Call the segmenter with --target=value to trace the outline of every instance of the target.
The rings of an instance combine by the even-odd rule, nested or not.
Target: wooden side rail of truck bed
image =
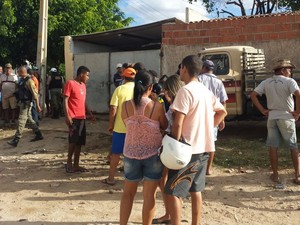
[[[274,75],[274,72],[269,72],[260,70],[250,69],[246,69],[248,70],[243,70],[243,76],[245,80],[245,94],[249,94],[250,93],[257,87],[259,83],[268,78]],[[295,79],[299,86],[300,86],[300,70],[293,70],[293,75],[291,76]]]

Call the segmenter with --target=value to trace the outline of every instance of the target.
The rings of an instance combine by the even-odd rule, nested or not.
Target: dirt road
[[[111,136],[106,132],[107,126],[107,116],[99,116],[95,124],[87,123],[88,141],[81,156],[82,165],[88,168],[89,172],[68,174],[64,170],[64,164],[66,160],[67,144],[67,130],[63,119],[55,120],[47,118],[40,122],[45,139],[35,143],[30,143],[29,139],[34,135],[28,129],[17,148],[12,148],[5,143],[14,135],[14,130],[0,130],[0,224],[7,225],[21,224],[25,225],[53,225],[75,225],[118,224],[120,198],[122,191],[122,172],[119,172],[117,177],[118,181],[115,186],[108,186],[101,182],[107,175],[108,171],[105,156],[111,145]],[[229,169],[217,168],[212,176],[207,177],[207,184],[203,195],[204,201],[202,225],[247,224],[282,225],[298,225],[300,220],[300,186],[295,186],[291,181],[293,174],[291,169],[280,170],[285,187],[283,190],[275,189],[269,178],[269,171],[265,169],[251,169],[241,172],[235,168]],[[142,195],[140,186],[134,203],[134,207],[130,219],[131,224],[141,224]],[[190,199],[185,199],[183,209],[183,224],[191,224],[191,208]],[[233,132],[237,132],[241,125],[233,124],[227,124],[227,132],[220,136],[220,138],[230,138],[230,128]],[[158,193],[156,217],[161,216],[164,211],[160,193]],[[265,126],[258,128],[252,124],[252,129],[261,129]],[[254,130],[251,135],[258,135]]]

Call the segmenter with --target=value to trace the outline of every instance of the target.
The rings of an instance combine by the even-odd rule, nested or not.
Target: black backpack
[[[23,103],[27,102],[32,101],[32,94],[30,90],[26,87],[26,85],[27,81],[31,78],[28,76],[25,78],[21,78],[18,84],[18,89],[16,93],[15,94],[16,97],[18,101],[22,102]]]

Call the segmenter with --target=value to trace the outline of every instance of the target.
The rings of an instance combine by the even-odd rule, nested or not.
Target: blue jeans
[[[32,103],[31,115],[32,113],[32,118],[36,123],[37,127],[39,124],[38,114],[37,110],[36,103],[34,100]]]

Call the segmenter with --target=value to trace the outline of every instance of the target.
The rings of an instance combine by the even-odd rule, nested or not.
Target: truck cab
[[[245,114],[247,110],[247,104],[250,100],[249,95],[254,89],[257,84],[255,81],[255,73],[259,71],[265,71],[265,56],[263,50],[259,49],[249,46],[229,46],[227,47],[220,47],[203,49],[199,54],[199,55],[203,62],[205,60],[210,60],[214,62],[215,66],[214,73],[223,83],[225,87],[228,97],[226,104],[227,111],[229,116],[236,116]],[[247,77],[245,74],[246,71]]]

